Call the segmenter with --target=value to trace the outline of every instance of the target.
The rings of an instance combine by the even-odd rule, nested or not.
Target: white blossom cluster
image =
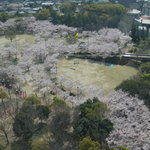
[[[109,117],[111,121],[112,121],[114,125],[114,129],[107,140],[110,146],[115,147],[113,146],[122,145],[126,146],[134,150],[150,150],[150,113],[148,109],[144,104],[143,101],[138,99],[139,98],[129,96],[129,95],[121,91],[113,91],[109,96],[104,98],[103,101],[108,104],[109,108],[111,109],[111,113]]]
[[[2,58],[6,58],[4,59],[8,58],[11,58],[16,56],[16,58],[19,53],[16,48],[16,45],[12,43],[10,44],[6,44],[8,45],[2,46],[0,48],[0,57]]]
[[[116,54],[123,53],[127,51],[127,45],[130,43],[131,39],[129,36],[125,35],[120,31],[117,29],[113,29],[106,28],[102,29],[97,32],[89,32],[84,31],[82,36],[85,37],[89,37],[81,41],[86,43],[87,45],[87,52],[91,53],[96,53],[96,55],[101,55],[105,57],[111,56],[112,54]]]
[[[78,33],[78,32],[77,28],[69,27],[68,27],[64,25],[53,25],[51,22],[47,21],[38,21],[33,17],[27,17],[23,18],[23,20],[26,25],[26,29],[25,29],[27,33],[31,33],[35,35],[36,37],[36,42],[35,51],[37,51],[36,47],[40,48],[42,44],[41,45],[41,40],[43,40],[44,46],[58,53],[87,53],[93,54],[100,55],[105,57],[110,56],[113,54],[119,54],[126,51],[125,47],[127,49],[131,42],[131,38],[129,36],[125,35],[120,31],[117,29],[113,29],[105,28],[98,31],[99,32],[93,31],[84,31],[79,33],[78,36],[78,40],[73,44],[66,44],[66,38],[70,36],[68,35],[74,33]],[[0,29],[5,30],[2,28],[6,28],[10,26],[16,26],[15,19],[11,19],[6,22],[7,23],[1,23],[0,21]],[[83,42],[85,46],[80,47],[81,42],[82,44]],[[45,49],[41,48],[41,52]]]
[[[19,80],[21,80],[23,75],[22,73],[22,69],[21,71],[20,67],[12,65],[11,65],[7,67],[0,67],[0,74],[7,74],[9,78],[13,78]]]
[[[15,24],[15,19],[10,19],[5,22],[6,23],[0,22],[0,35],[3,35],[5,30],[9,27],[12,26],[16,25]]]
[[[72,33],[77,31],[77,29],[75,28],[69,27],[65,25],[54,25],[48,21],[36,21],[35,18],[31,17],[33,18],[26,17],[25,19],[24,17],[24,20],[27,25],[27,30],[35,34],[39,34],[43,36],[45,35],[46,36],[51,36],[56,34],[54,33],[59,33],[60,36],[66,36],[69,34],[67,33]]]

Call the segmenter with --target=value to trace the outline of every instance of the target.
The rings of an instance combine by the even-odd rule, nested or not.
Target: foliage
[[[32,142],[32,150],[49,150],[49,147],[47,142],[45,141],[39,140],[35,140],[37,141]]]
[[[65,112],[60,112],[56,113],[54,117],[53,116],[52,121],[50,127],[50,131],[52,132],[54,140],[50,142],[52,143],[49,145],[53,148],[52,149],[58,150],[56,149],[61,149],[64,143],[65,142],[71,139],[68,138],[70,137],[69,134],[70,121],[71,117],[70,119],[70,112],[68,111],[63,111]]]
[[[108,13],[110,15],[115,14],[119,13],[117,14],[123,14],[126,10],[126,8],[121,5],[117,4],[115,5],[111,3],[97,3],[99,4],[95,4],[85,5],[84,7],[85,9],[91,12],[102,14],[103,13]]]
[[[27,26],[27,25],[22,18],[17,18],[15,21],[15,30],[17,34],[24,34],[26,30]]]
[[[118,25],[118,29],[122,32],[126,34],[127,34],[131,31],[132,25],[132,20],[129,16],[125,14],[126,15],[123,15]]]
[[[137,76],[131,79],[125,81],[120,84],[116,89],[117,90],[121,89],[122,90],[125,92],[128,92],[130,95],[135,96],[137,95],[141,100],[142,98],[149,109],[150,107],[150,82],[148,81],[149,77],[149,75],[141,75]]]
[[[1,104],[2,102],[1,108],[5,108],[4,109],[5,112],[7,108],[6,107],[4,102],[5,101],[3,100],[8,98],[8,96],[7,92],[4,91],[4,89],[0,88],[0,94]]]
[[[12,132],[12,123],[13,121],[10,115],[6,112],[7,109],[6,106],[4,110],[1,110],[0,115],[1,115],[0,124],[0,131],[1,139],[3,139],[3,144],[2,142],[3,146],[7,147],[10,143],[12,137],[10,136]],[[1,150],[1,145],[0,148]],[[2,109],[2,106],[1,107]]]
[[[65,101],[62,99],[58,97],[54,97],[53,100],[52,106],[60,107],[64,106],[65,108],[67,106]]]
[[[150,63],[145,63],[141,65],[140,68],[140,72],[142,73],[149,74],[150,72]]]
[[[123,146],[119,146],[113,149],[111,150],[132,150],[128,148]]]
[[[137,53],[142,54],[147,54],[149,52],[149,48],[150,42],[148,38],[148,34],[144,29],[143,27],[143,29],[139,29],[137,25],[134,23],[133,23],[131,28],[131,32],[130,36],[132,37],[132,41],[136,44]]]
[[[105,140],[109,135],[110,133],[113,129],[113,125],[110,120],[106,119],[102,120],[94,118],[88,119],[90,118],[82,118],[80,119],[79,119],[77,124],[75,125],[74,130],[75,137],[77,137],[79,139],[86,137],[84,136],[89,136],[93,139],[97,141],[105,142]]]
[[[39,118],[39,119],[43,120],[48,118],[50,111],[48,107],[47,106],[39,105],[36,107],[37,115]]]
[[[5,22],[10,18],[11,18],[11,15],[7,13],[3,12],[1,12],[0,15],[0,21]]]
[[[59,111],[63,111],[69,109],[69,108],[64,100],[58,97],[54,97],[53,101],[51,105],[51,109],[57,111],[58,112]]]
[[[70,34],[66,39],[67,43],[70,44],[75,44],[77,42],[78,38],[78,33],[74,34]]]
[[[98,100],[98,98],[93,98],[91,101],[90,99],[88,100],[84,103],[79,106],[79,108],[81,112],[81,117],[91,118],[95,117],[93,118],[101,118],[99,119],[105,118],[105,115],[110,111],[106,104]]]
[[[5,93],[4,89],[0,88],[0,99],[4,99],[9,97],[8,96],[6,92]]]
[[[105,104],[97,100],[99,99],[95,98],[92,100],[88,100],[88,101],[84,103],[79,106],[79,114],[80,114],[74,126],[74,134],[77,139],[81,139],[87,136],[89,136],[93,139],[97,141],[99,141],[103,142],[107,138],[109,134],[112,130],[113,129],[113,125],[110,120],[106,119],[105,118],[105,114],[108,113],[108,109],[109,110]]]
[[[16,37],[16,31],[14,27],[12,26],[11,26],[7,28],[4,33],[6,38],[8,39],[12,42],[15,37]]]
[[[35,105],[27,104],[24,103],[20,109],[20,112],[23,113],[24,113],[28,115],[30,114],[30,117],[33,119],[35,119],[37,116],[36,108]]]
[[[2,72],[4,71],[0,72],[0,85],[1,85],[9,89],[13,89],[11,88],[15,85],[16,81],[16,80],[13,75],[11,76],[9,76],[7,72]]]
[[[138,40],[138,42],[134,42],[138,44],[135,45],[135,53],[140,54],[149,54],[150,52],[149,48],[150,44],[150,40],[148,39],[140,39],[142,40]],[[137,37],[134,38],[137,39]]]
[[[98,142],[94,141],[88,136],[88,137],[83,138],[82,141],[80,141],[79,149],[82,150],[100,150],[100,144]]]
[[[49,9],[43,9],[39,10],[40,11],[36,14],[36,18],[40,20],[47,20],[50,16],[50,14]]]
[[[69,14],[75,12],[76,8],[76,4],[73,2],[65,2],[61,4],[60,8],[61,12],[65,14]]]
[[[53,17],[53,23],[65,24],[69,26],[80,27],[86,30],[95,30],[99,29],[103,27],[118,27],[118,23],[119,23],[122,16],[123,15],[125,14],[126,10],[122,5],[109,3],[100,3],[85,5],[79,6],[81,7],[75,7],[77,6],[73,3],[67,2],[62,4],[61,9],[60,9],[63,14],[63,15],[56,16],[55,14],[55,20]],[[77,13],[74,9],[79,10]]]
[[[25,100],[24,104],[33,105],[37,105],[41,103],[40,99],[35,95],[30,95],[32,96],[28,96]]]
[[[29,142],[24,139],[23,140],[19,140],[12,143],[11,144],[11,150],[31,150],[30,142]]]
[[[4,150],[4,148],[0,143],[0,150]]]
[[[14,120],[13,129],[13,130],[17,138],[18,136],[19,140],[24,140],[29,141],[29,140],[35,133],[43,128],[44,128],[45,124],[44,125],[39,122],[37,118],[39,118],[42,122],[42,120],[46,120],[48,117],[50,112],[48,107],[46,106],[40,105],[40,99],[35,95],[31,95],[25,99],[25,101],[22,106],[18,114],[17,113]],[[34,148],[41,147],[41,145],[36,145],[36,142],[34,146]],[[19,146],[18,144],[15,146]],[[35,121],[36,120],[38,121]]]
[[[148,83],[150,80],[150,73],[147,74],[143,74],[141,77],[145,80],[147,80]]]
[[[150,40],[148,39],[140,41],[139,45],[137,46],[144,51],[145,51],[149,50],[150,42]]]
[[[34,129],[34,125],[33,118],[29,115],[31,114],[28,114],[20,112],[21,113],[18,113],[15,117],[13,126],[13,130],[15,134],[15,135],[21,139],[28,139],[32,136]]]
[[[130,36],[132,37],[132,41],[136,43],[139,43],[140,39],[140,37],[138,27],[133,24],[131,30],[131,35]]]

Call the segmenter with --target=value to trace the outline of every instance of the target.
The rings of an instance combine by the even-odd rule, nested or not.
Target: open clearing
[[[32,35],[28,34],[24,34],[22,35],[17,35],[15,39],[14,37],[13,43],[14,41],[16,43],[18,48],[20,49],[21,48],[22,50],[22,46],[27,43],[32,44],[34,43],[35,39],[36,38]],[[5,36],[0,36],[0,46],[4,46],[5,45],[11,43],[10,40],[5,38]]]
[[[74,81],[76,81],[85,85],[86,86],[90,86],[94,85],[99,86],[103,89],[106,94],[110,92],[124,80],[125,80],[137,74],[138,71],[135,69],[131,67],[127,66],[113,65],[115,66],[107,66],[101,63],[100,63],[93,61],[78,59],[69,59],[71,60],[64,59],[60,59],[58,63],[58,76],[65,74],[66,76]],[[73,64],[75,63],[80,63],[78,64]]]

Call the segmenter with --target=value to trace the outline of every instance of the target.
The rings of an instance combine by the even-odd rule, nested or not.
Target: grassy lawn
[[[86,86],[90,86],[94,85],[102,87],[106,94],[107,93],[111,92],[112,90],[124,80],[125,80],[137,74],[137,70],[131,67],[125,66],[116,65],[112,66],[107,66],[103,64],[92,61],[85,60],[79,59],[73,59],[69,60],[63,59],[58,62],[58,76],[65,74],[71,79],[73,79],[73,81],[76,81],[82,83]],[[74,62],[79,62],[79,64],[74,64]]]
[[[18,48],[21,49],[22,49],[22,47],[25,43],[29,43],[30,44],[34,43],[35,39],[36,38],[32,35],[26,34],[22,34],[24,35],[17,35],[15,39],[12,41],[16,43]],[[0,46],[4,46],[5,44],[9,44],[10,42],[10,40],[5,38],[5,36],[0,36]]]

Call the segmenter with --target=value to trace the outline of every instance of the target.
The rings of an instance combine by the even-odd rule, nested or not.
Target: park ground
[[[14,38],[12,42],[16,44],[18,48],[19,46],[19,49],[23,49],[21,48],[25,45],[23,44],[28,44],[26,43],[30,44],[34,43],[35,39],[36,38],[32,35],[28,34],[25,34],[21,35],[17,35],[16,38]],[[11,43],[9,39],[5,38],[5,36],[0,36],[0,46],[5,46],[3,45],[10,44]]]
[[[115,65],[106,65],[99,62],[89,60],[79,59],[69,59],[71,60],[65,59],[61,59],[58,63],[58,76],[65,74],[66,76],[74,81],[81,83],[86,86],[99,86],[103,89],[106,94],[110,92],[124,80],[128,79],[133,76],[137,74],[137,70],[135,68],[127,66]]]

